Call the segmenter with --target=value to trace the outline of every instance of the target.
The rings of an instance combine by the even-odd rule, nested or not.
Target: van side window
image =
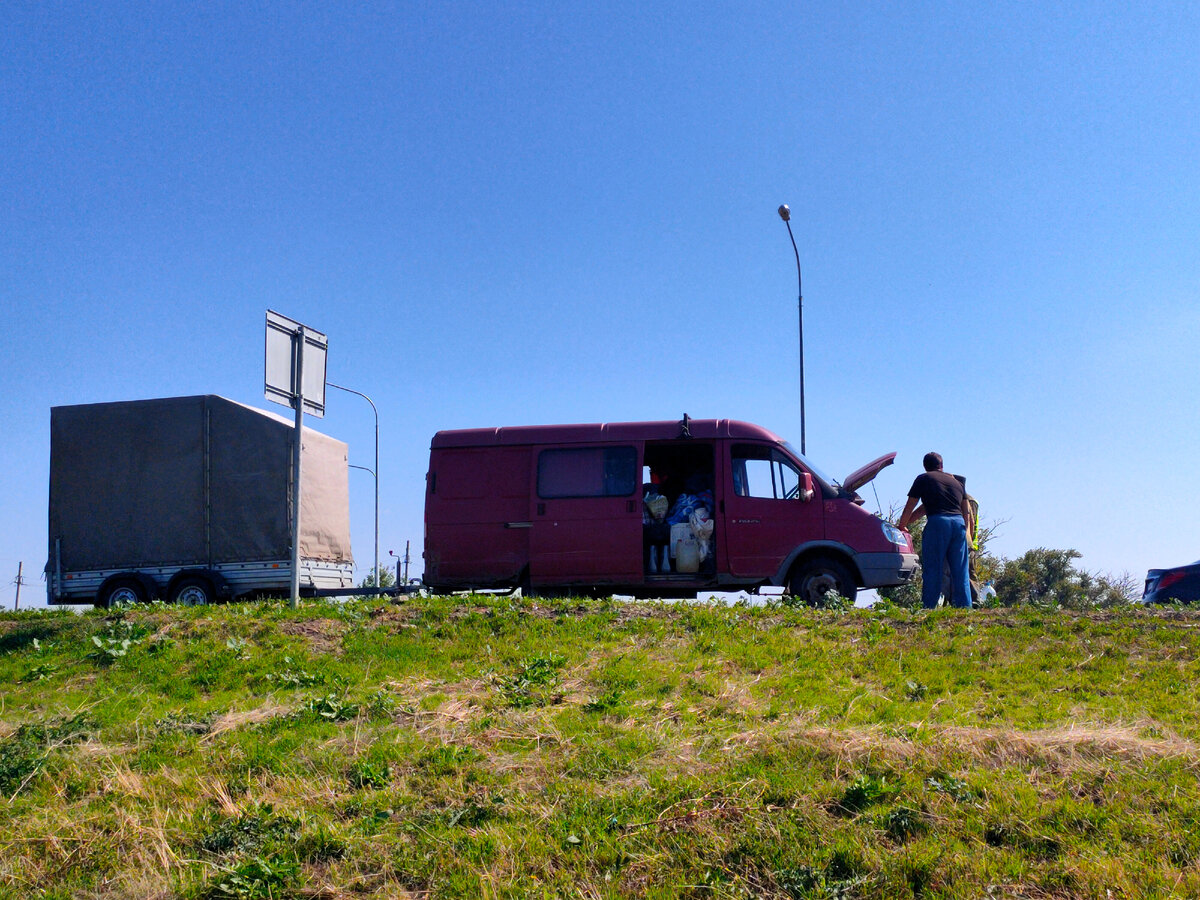
[[[543,498],[566,498],[628,496],[633,494],[638,486],[637,474],[637,453],[634,446],[544,450],[538,456],[538,497]]]
[[[801,475],[792,462],[776,449],[758,445],[735,445],[732,449],[732,473],[735,492],[738,496],[769,499],[792,499],[797,496]]]

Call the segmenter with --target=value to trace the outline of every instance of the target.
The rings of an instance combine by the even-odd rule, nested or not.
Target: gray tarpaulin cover
[[[290,557],[292,421],[213,395],[203,396],[58,407],[51,409],[51,458],[49,520],[50,559],[54,558],[55,539],[61,539],[63,569],[70,571],[164,565],[200,565],[259,560],[286,560]],[[301,554],[305,559],[352,563],[349,529],[347,444],[305,427],[303,434]]]

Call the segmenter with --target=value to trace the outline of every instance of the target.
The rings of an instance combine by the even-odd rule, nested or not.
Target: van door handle
[[[546,507],[545,503],[537,503],[537,515],[541,516],[545,515]]]
[[[725,502],[723,499],[719,501],[719,512],[724,515],[725,512]]]
[[[627,512],[632,513],[635,511],[635,503],[632,499],[627,502]]]

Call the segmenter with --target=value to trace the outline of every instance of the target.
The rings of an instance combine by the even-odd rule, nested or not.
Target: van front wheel
[[[789,581],[789,590],[793,597],[809,606],[818,607],[826,605],[826,596],[831,591],[853,603],[857,592],[856,582],[845,565],[837,560],[824,557],[818,557],[802,563],[794,572]]]

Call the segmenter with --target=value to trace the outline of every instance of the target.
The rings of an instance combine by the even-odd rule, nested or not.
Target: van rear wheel
[[[531,574],[528,565],[523,570],[519,578],[513,592],[520,591],[522,598],[528,598],[536,595],[532,586]]]
[[[857,593],[857,586],[855,580],[846,566],[837,560],[825,557],[817,557],[801,564],[794,572],[789,581],[789,590],[793,597],[809,606],[818,607],[826,605],[826,595],[832,591],[853,603]]]

